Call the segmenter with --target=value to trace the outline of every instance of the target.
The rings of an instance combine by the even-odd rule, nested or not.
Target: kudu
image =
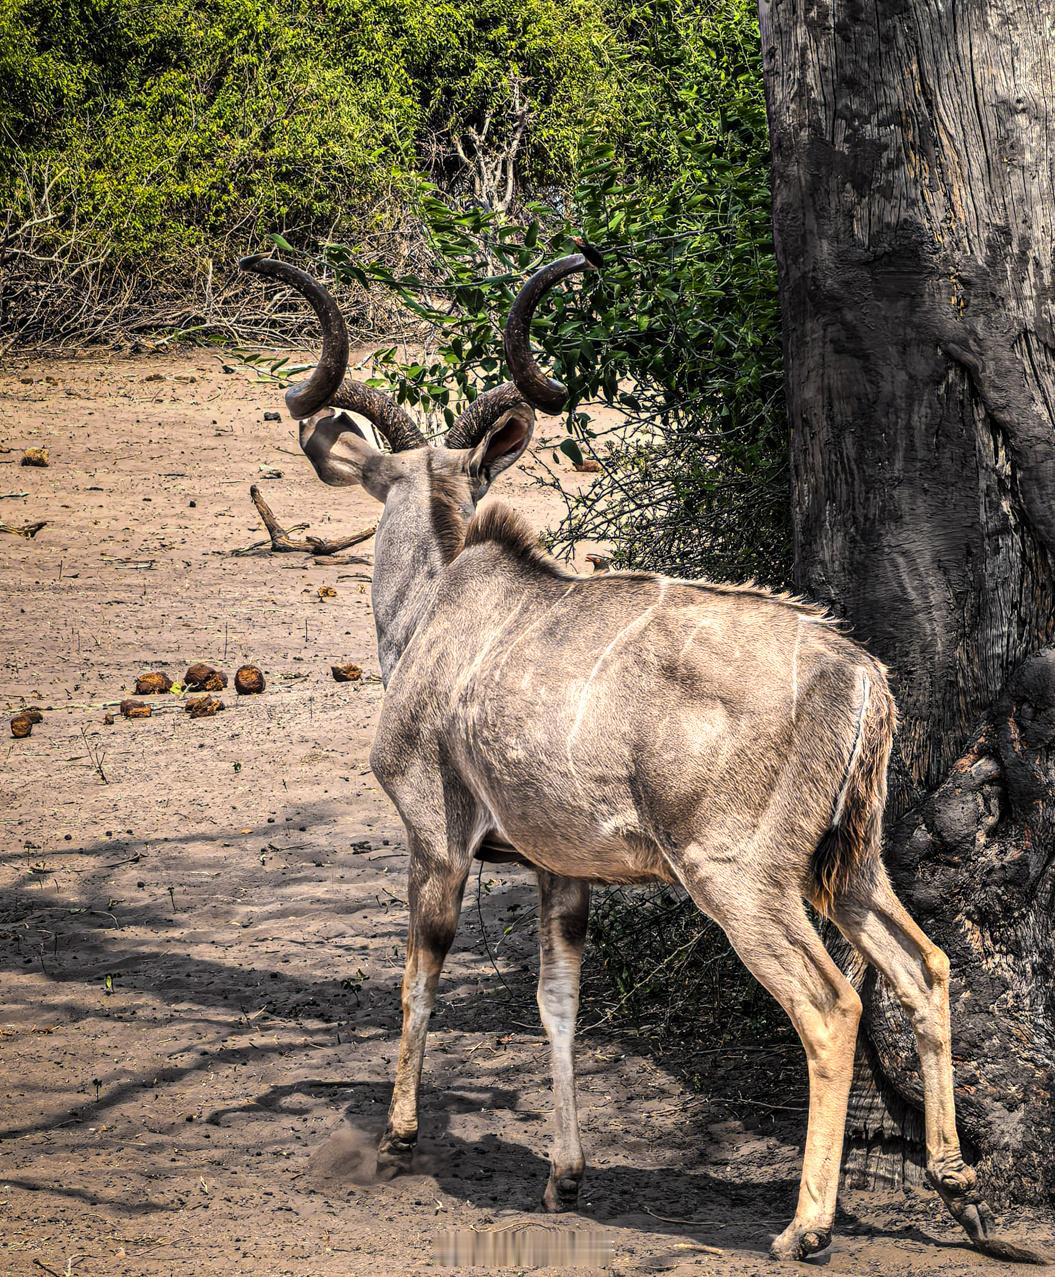
[[[504,341],[513,380],[476,397],[435,448],[393,399],[346,376],[349,338],[333,296],[304,272],[269,257],[246,258],[241,265],[302,292],[322,322],[322,355],[310,379],[285,393],[304,451],[324,483],[362,486],[384,505],[376,535],[372,598],[385,697],[370,764],[405,823],[409,853],[409,931],[402,993],[403,1027],[388,1124],[379,1146],[380,1167],[407,1170],[418,1133],[418,1094],[428,1022],[473,858],[519,860],[537,871],[541,899],[539,1007],[552,1052],[556,1134],[544,1204],[552,1212],[575,1206],[584,1170],[574,1091],[573,1039],[591,883],[677,882],[722,927],[743,962],[789,1014],[806,1050],[810,1090],[808,1125],[797,1210],[771,1248],[776,1258],[802,1259],[830,1244],[861,1001],[822,943],[804,908],[808,899],[890,983],[913,1023],[922,1068],[928,1178],[978,1247],[1009,1259],[1029,1255],[992,1236],[993,1217],[961,1155],[955,1120],[946,957],[922,932],[895,897],[880,855],[881,821],[896,712],[883,666],[815,606],[764,590],[635,572],[577,576],[540,551],[531,532],[507,506],[476,507],[494,479],[522,455],[532,436],[535,409],[557,412],[566,388],[542,374],[530,350],[529,329],[537,303],[557,281],[598,264],[589,248],[543,267],[526,282],[511,308]],[[367,417],[392,450],[377,451],[342,409]]]

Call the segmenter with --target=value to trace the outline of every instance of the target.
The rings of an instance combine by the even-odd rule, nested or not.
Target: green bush
[[[351,236],[396,262],[413,252],[415,227],[407,220],[404,195],[409,179],[430,166],[447,178],[460,166],[453,140],[491,115],[489,145],[502,145],[514,84],[524,84],[533,113],[525,151],[518,161],[520,180],[560,185],[571,177],[579,131],[612,107],[602,0],[485,0],[457,5],[431,0],[173,0],[147,6],[135,0],[68,0],[60,4],[0,0],[0,71],[6,90],[0,109],[0,193],[6,213],[2,287],[3,321],[24,336],[60,336],[83,329],[93,315],[101,324],[194,322],[221,300],[246,296],[231,278],[234,259],[274,230],[306,248],[328,237]]]

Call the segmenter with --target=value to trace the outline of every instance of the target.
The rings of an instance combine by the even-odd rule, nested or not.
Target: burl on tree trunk
[[[888,857],[899,893],[953,964],[953,1037],[962,1130],[998,1197],[1050,1201],[1055,1185],[1052,1073],[1055,1056],[1055,648],[1055,406],[1055,7],[1047,0],[848,3],[844,0],[760,0],[762,50],[773,151],[774,222],[783,313],[798,586],[833,607],[890,667],[903,722],[891,778]],[[852,1110],[850,1170],[859,1183],[910,1176],[920,1083],[910,1035],[892,996],[878,987],[867,1000],[866,1037]]]

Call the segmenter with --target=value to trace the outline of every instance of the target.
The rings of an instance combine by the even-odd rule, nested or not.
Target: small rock
[[[37,706],[28,706],[19,711],[19,714],[29,717],[33,724],[37,724],[43,721],[44,716],[42,710]]]
[[[362,668],[355,664],[347,664],[345,665],[337,665],[331,666],[331,673],[336,682],[352,682],[361,680],[363,673]]]
[[[104,725],[114,725],[115,721],[113,714],[105,711],[103,721]]]
[[[332,598],[337,597],[337,591],[333,586],[327,585],[318,586],[318,594],[321,599]]]
[[[183,686],[190,691],[219,691],[227,687],[227,676],[204,662],[196,662],[189,667],[183,679]]]
[[[240,695],[260,694],[265,690],[265,680],[262,672],[258,667],[251,665],[244,665],[237,670],[234,683],[236,692]]]
[[[154,695],[171,692],[172,680],[162,671],[153,671],[138,676],[135,683],[135,695]]]
[[[144,718],[152,715],[152,708],[150,704],[145,703],[130,699],[126,699],[121,701],[119,708],[122,715],[126,718]]]
[[[598,473],[602,471],[602,465],[595,459],[588,458],[574,464],[574,471],[581,473]]]
[[[282,420],[280,412],[275,411],[267,411],[262,415],[265,422],[278,422]]]
[[[33,721],[26,713],[21,713],[14,716],[10,721],[10,726],[13,738],[24,738],[31,735],[33,725]]]
[[[154,382],[163,380],[163,374],[156,372],[147,375],[142,379],[146,382]]]
[[[30,467],[48,467],[50,463],[48,449],[45,447],[29,448],[25,450],[20,460],[20,465]]]
[[[214,715],[225,708],[224,703],[220,700],[210,695],[189,698],[184,709],[193,718],[199,718]]]

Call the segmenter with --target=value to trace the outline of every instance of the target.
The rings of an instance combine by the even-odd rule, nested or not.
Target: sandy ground
[[[372,1184],[370,1146],[383,1121],[397,1041],[405,905],[403,832],[366,765],[381,698],[364,566],[229,554],[261,534],[247,491],[258,479],[280,518],[337,536],[370,523],[377,512],[366,494],[324,488],[296,452],[289,425],[263,422],[279,398],[202,353],[6,364],[0,391],[0,521],[49,523],[35,540],[0,535],[0,706],[41,705],[46,715],[28,740],[2,742],[0,1082],[0,1270],[5,1274],[408,1274],[486,1258],[484,1246],[519,1239],[519,1272],[531,1266],[525,1238],[556,1247],[564,1233],[539,1232],[549,1118],[547,1060],[533,1002],[532,882],[524,873],[488,867],[471,885],[430,1038],[419,1175]],[[596,1031],[580,1041],[582,1123],[590,1169],[581,1213],[557,1220],[588,1261],[582,1233],[611,1248],[614,1271],[772,1272],[765,1247],[793,1209],[802,1126],[801,1089],[735,1105],[736,1081],[704,1061],[696,1091],[612,1032]],[[929,1194],[895,1202],[849,1194],[826,1268],[844,1274],[972,1273],[992,1267],[965,1249]],[[170,699],[150,719],[103,725],[104,708],[129,694],[136,673],[161,666],[174,676],[198,658],[232,671],[245,660],[261,665],[269,682],[263,697],[224,696],[223,714],[194,722]],[[499,486],[541,526],[555,516],[557,502],[522,475]],[[349,660],[364,666],[364,682],[338,686],[328,667]],[[50,469],[19,468],[22,447],[48,445]]]

